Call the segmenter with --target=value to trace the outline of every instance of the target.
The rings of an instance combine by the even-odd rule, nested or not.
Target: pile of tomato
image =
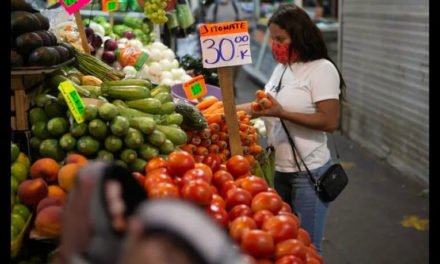
[[[251,167],[247,159],[239,155],[235,155],[223,163],[221,158],[214,155],[207,156],[202,162],[196,162],[190,153],[183,151],[177,151],[170,154],[167,159],[157,157],[149,161],[146,166],[146,176],[137,175],[139,181],[143,184],[150,198],[178,198],[187,200],[201,207],[222,227],[228,232],[232,240],[238,244],[250,263],[267,263],[286,264],[290,263],[303,264],[322,264],[323,260],[311,242],[309,234],[300,227],[300,220],[293,214],[289,205],[282,200],[275,190],[269,187],[263,178],[251,175]]]

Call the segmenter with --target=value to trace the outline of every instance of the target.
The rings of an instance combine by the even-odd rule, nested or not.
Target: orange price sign
[[[102,0],[102,10],[105,12],[113,12],[118,10],[118,1],[116,0]]]
[[[197,99],[202,97],[203,96],[207,93],[207,90],[205,82],[203,75],[199,75],[194,78],[188,81],[183,83],[183,88],[186,95],[189,100]]]

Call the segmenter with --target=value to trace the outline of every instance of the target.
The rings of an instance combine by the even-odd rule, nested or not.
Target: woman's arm
[[[278,117],[284,120],[287,120],[306,127],[313,129],[320,130],[328,132],[332,132],[337,129],[339,125],[339,121],[340,109],[339,100],[335,99],[324,100],[316,103],[316,107],[317,109],[316,113],[308,114],[304,113],[290,112],[286,111],[278,102],[277,100],[268,93],[268,98],[273,102],[273,106],[269,109],[257,112],[257,115]],[[249,109],[252,111],[249,104]]]

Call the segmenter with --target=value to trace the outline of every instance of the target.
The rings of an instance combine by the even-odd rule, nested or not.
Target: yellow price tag
[[[75,89],[70,81],[65,81],[61,83],[60,83],[58,87],[58,88],[62,94],[68,106],[68,107],[77,123],[79,124],[84,122],[84,116],[83,118],[84,110],[84,104],[79,95],[76,89]]]

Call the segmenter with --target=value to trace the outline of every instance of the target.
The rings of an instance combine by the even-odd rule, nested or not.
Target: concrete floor
[[[337,134],[335,138],[343,164],[349,177],[349,184],[342,194],[331,204],[323,245],[323,256],[326,264],[420,264],[429,263],[429,230],[419,231],[414,228],[402,227],[401,222],[407,216],[413,215],[423,219],[429,219],[429,201],[427,187],[403,175],[387,164],[343,135]],[[236,82],[236,103],[248,102],[254,99],[256,89],[263,86],[251,79],[244,70],[239,70]]]

